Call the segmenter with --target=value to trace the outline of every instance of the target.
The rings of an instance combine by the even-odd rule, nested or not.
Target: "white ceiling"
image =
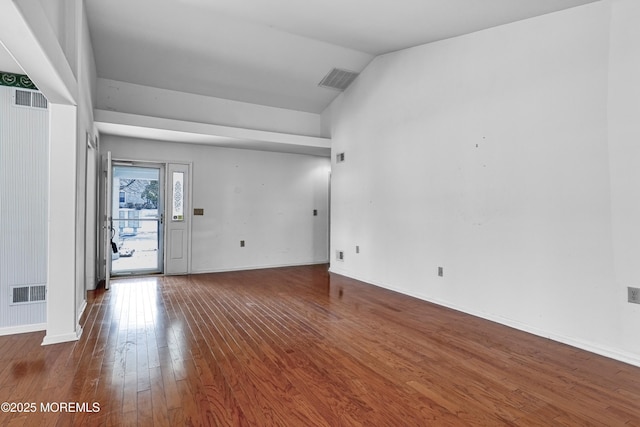
[[[21,67],[17,64],[13,58],[7,51],[2,43],[0,43],[0,71],[8,72],[18,74],[25,74]]]
[[[98,77],[136,84],[314,113],[321,113],[340,92],[318,87],[323,77],[334,67],[361,72],[373,58],[379,55],[593,2],[597,0],[223,0],[85,0]],[[182,123],[139,124],[97,120],[96,124],[101,133],[143,138],[328,156],[330,152],[330,141],[289,141],[288,135],[226,135],[230,130],[205,129],[199,132],[181,130]],[[23,73],[22,69],[0,43],[0,71]]]
[[[597,0],[283,0],[86,0],[90,28],[99,77],[155,87],[303,111],[319,113],[337,96],[337,92],[316,86],[333,67],[360,72],[376,56],[382,54],[592,2]]]

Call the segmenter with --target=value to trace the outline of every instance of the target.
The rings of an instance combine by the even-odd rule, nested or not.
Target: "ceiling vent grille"
[[[360,74],[355,72],[336,68],[334,68],[326,75],[318,85],[318,86],[331,89],[340,91],[344,91],[356,78]]]
[[[41,109],[47,109],[48,105],[48,102],[44,95],[39,92],[25,90],[15,89],[15,104],[13,105],[24,107],[29,107]]]
[[[46,285],[32,285],[30,286],[17,286],[11,288],[12,299],[11,300],[11,304],[21,304],[37,302],[41,302],[46,300]]]

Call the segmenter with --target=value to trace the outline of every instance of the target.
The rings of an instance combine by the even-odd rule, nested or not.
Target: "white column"
[[[47,310],[47,330],[42,345],[78,340],[83,330],[78,323],[76,296],[76,258],[75,254],[76,242],[76,174],[77,164],[76,138],[77,106],[50,104],[50,128],[49,167],[50,174],[49,201],[48,277]]]

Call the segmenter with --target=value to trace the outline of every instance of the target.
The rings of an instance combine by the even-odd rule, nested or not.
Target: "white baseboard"
[[[81,307],[78,313],[77,322],[79,323],[82,316],[87,306],[87,301],[86,299],[82,301]]]
[[[427,297],[420,295],[406,292],[395,287],[378,283],[353,275],[348,275],[342,272],[336,272],[330,268],[329,272],[357,280],[370,285],[379,287],[406,295],[425,301],[442,306],[467,314],[513,328],[528,333],[545,338],[609,358],[635,366],[640,367],[640,355],[600,345],[601,344],[586,341],[566,336],[550,331],[541,329],[506,318],[481,312],[458,306],[449,302]]]
[[[75,341],[79,340],[82,334],[83,330],[78,324],[76,332],[69,333],[65,334],[61,334],[53,336],[47,335],[44,338],[41,345],[46,346],[44,345],[49,345],[67,342]]]
[[[328,264],[329,260],[324,260],[320,261],[315,261],[306,263],[284,264],[261,265],[245,266],[234,267],[228,268],[208,270],[192,270],[190,274],[197,274],[216,273],[225,272],[242,271],[263,269],[305,266],[315,265]]]
[[[9,335],[20,334],[25,333],[38,332],[46,330],[46,323],[36,324],[24,325],[8,327],[0,328],[0,336]]]

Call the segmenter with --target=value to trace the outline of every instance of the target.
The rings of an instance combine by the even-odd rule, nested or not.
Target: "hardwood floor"
[[[187,276],[142,278],[113,281],[111,290],[91,292],[83,321],[84,331],[81,341],[41,347],[44,332],[0,337],[0,402],[36,403],[36,412],[0,413],[0,425],[175,426],[181,425],[320,426],[427,426],[452,425],[496,426],[503,425],[534,426],[564,425],[640,426],[640,368],[634,367],[399,294],[327,273],[327,265]],[[76,402],[75,412],[60,412],[59,402]],[[49,404],[49,412],[42,411],[41,404]]]

